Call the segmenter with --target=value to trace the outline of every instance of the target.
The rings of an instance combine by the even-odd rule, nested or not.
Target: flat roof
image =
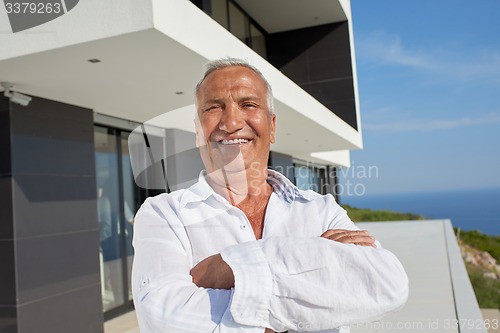
[[[408,275],[410,283],[410,290],[408,302],[402,309],[389,315],[379,322],[361,325],[351,328],[352,333],[384,332],[388,331],[401,332],[488,332],[482,326],[483,318],[463,262],[450,220],[423,220],[421,221],[372,222],[355,223],[357,226],[370,232],[381,242],[382,246],[395,254],[401,261]],[[456,327],[460,323],[461,328]]]

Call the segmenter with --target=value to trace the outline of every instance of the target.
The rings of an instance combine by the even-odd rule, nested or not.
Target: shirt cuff
[[[240,324],[245,325],[264,327],[269,324],[269,309],[273,285],[271,271],[267,260],[261,247],[261,241],[252,241],[228,247],[221,251],[221,255],[223,259],[232,269],[234,276],[234,292],[230,307],[231,314],[236,322]]]

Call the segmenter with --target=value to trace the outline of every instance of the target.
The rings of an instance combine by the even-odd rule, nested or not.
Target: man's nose
[[[220,118],[219,128],[224,131],[228,133],[232,133],[236,132],[244,127],[244,112],[240,109],[238,105],[230,104],[231,105],[226,105],[226,107],[222,113],[221,120]]]

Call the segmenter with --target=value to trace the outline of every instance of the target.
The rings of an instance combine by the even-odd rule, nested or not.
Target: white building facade
[[[244,59],[261,70],[273,88],[277,121],[276,143],[271,148],[269,167],[282,172],[300,187],[335,194],[337,167],[349,167],[349,150],[362,148],[362,140],[350,6],[349,0],[321,0],[310,2],[295,0],[80,0],[71,10],[47,23],[15,33],[11,30],[7,10],[0,9],[0,81],[13,84],[12,90],[33,98],[27,106],[20,105],[7,96],[0,96],[0,210],[2,217],[0,240],[5,265],[0,280],[0,332],[101,332],[104,321],[132,307],[129,279],[133,250],[131,246],[133,214],[146,196],[185,186],[194,180],[201,166],[194,144],[194,87],[202,74],[201,68],[207,61],[228,56]],[[133,143],[145,147],[159,147],[160,155],[142,156],[129,143],[130,133],[139,134]],[[157,176],[168,182],[157,186]]]

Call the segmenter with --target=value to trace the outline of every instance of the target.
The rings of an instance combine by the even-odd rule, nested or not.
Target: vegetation
[[[498,261],[500,262],[500,236],[491,236],[484,234],[477,230],[469,231],[464,231],[462,230],[458,231],[455,228],[455,232],[463,243],[467,244],[481,251],[487,252],[492,256]]]
[[[500,308],[500,280],[493,279],[485,276],[486,273],[492,272],[492,270],[485,269],[484,267],[479,267],[471,263],[466,263],[466,268],[479,304],[481,308]],[[479,251],[487,252],[500,263],[500,236],[491,236],[484,234],[477,230],[469,231],[455,230],[461,244],[465,244]],[[500,273],[497,271],[493,271],[496,274]]]
[[[347,212],[352,221],[356,222],[381,221],[392,221],[415,220],[421,220],[426,219],[422,216],[410,213],[403,213],[386,210],[375,210],[359,208],[352,207],[348,205],[341,205]]]
[[[479,304],[480,308],[500,308],[500,280],[498,280],[487,277],[484,276],[485,270],[470,263],[466,263],[466,268]]]

